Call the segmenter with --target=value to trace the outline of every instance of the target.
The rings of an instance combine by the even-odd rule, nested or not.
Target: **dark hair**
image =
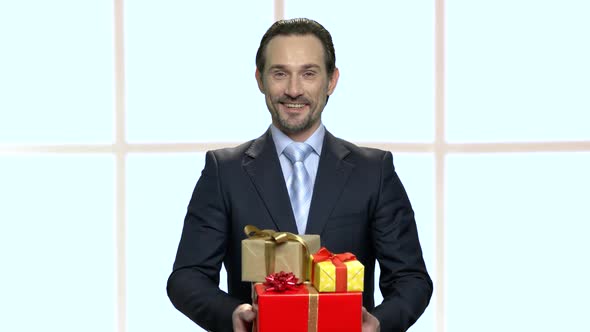
[[[324,50],[324,56],[328,77],[331,77],[335,69],[335,52],[334,47],[330,33],[320,24],[313,20],[305,18],[294,18],[296,19],[280,20],[274,23],[267,31],[262,38],[256,56],[256,67],[262,74],[265,63],[265,49],[272,38],[279,35],[304,35],[311,34],[317,37],[322,43]]]

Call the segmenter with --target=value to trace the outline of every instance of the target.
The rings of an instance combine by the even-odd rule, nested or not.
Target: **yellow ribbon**
[[[269,229],[261,230],[255,226],[251,225],[246,225],[243,230],[247,236],[252,239],[258,239],[265,240],[265,262],[267,270],[267,273],[274,273],[275,244],[279,244],[290,241],[296,241],[303,245],[303,255],[302,259],[303,275],[306,280],[310,280],[310,270],[308,267],[310,259],[310,253],[307,244],[303,239],[303,238],[295,234],[288,232],[279,232]]]
[[[307,332],[317,332],[318,312],[319,305],[318,292],[314,287],[306,283],[305,285],[307,288],[309,293],[308,312],[308,328]]]

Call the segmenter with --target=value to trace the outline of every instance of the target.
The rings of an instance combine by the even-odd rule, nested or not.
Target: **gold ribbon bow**
[[[303,273],[304,280],[310,280],[310,269],[307,265],[311,264],[310,259],[310,253],[307,244],[303,239],[303,238],[295,234],[288,232],[279,232],[269,229],[261,230],[255,226],[251,225],[244,226],[244,233],[251,239],[258,239],[265,240],[265,261],[267,273],[274,273],[275,265],[274,267],[275,259],[275,245],[291,241],[296,241],[303,245],[303,255],[302,259]]]

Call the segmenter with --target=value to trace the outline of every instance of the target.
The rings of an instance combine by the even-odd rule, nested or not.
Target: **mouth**
[[[295,115],[303,114],[308,108],[309,104],[306,103],[280,102],[281,108],[286,114]]]
[[[282,103],[282,105],[289,109],[300,109],[306,106],[306,104],[300,103]]]

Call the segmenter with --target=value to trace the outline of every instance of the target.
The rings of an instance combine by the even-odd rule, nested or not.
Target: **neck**
[[[312,131],[308,133],[301,133],[287,134],[287,136],[296,142],[304,142],[311,136],[314,131]]]

